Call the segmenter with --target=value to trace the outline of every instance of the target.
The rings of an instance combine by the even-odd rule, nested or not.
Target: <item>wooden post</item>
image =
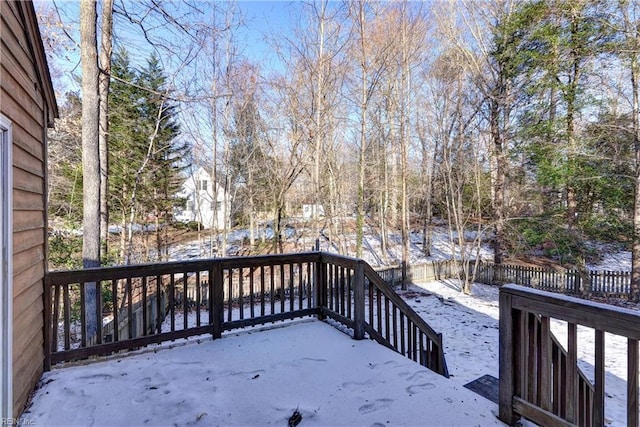
[[[513,336],[514,332],[513,317],[513,313],[511,305],[512,296],[506,292],[501,287],[499,297],[499,419],[509,425],[513,425],[515,421],[512,401],[515,394],[515,369],[513,347]]]
[[[323,261],[321,252],[318,255],[318,259],[315,264],[315,307],[319,309],[318,320],[324,320],[326,316],[322,313],[322,309],[326,307],[327,281],[325,267],[326,267]]]
[[[222,268],[219,262],[214,262],[213,268],[210,271],[210,294],[209,301],[210,311],[212,314],[212,335],[214,339],[221,338],[224,327],[224,283],[222,271]]]
[[[540,353],[541,366],[539,367],[540,371],[540,382],[538,386],[541,394],[541,400],[540,404],[541,408],[547,411],[551,411],[551,392],[552,388],[551,379],[552,349],[551,341],[550,318],[546,316],[541,316],[540,321],[541,332]],[[553,396],[558,400],[559,396]]]
[[[365,325],[365,282],[363,261],[359,260],[356,265],[355,270],[354,297],[354,320],[355,324],[354,329],[354,339],[361,340],[364,338],[365,330],[364,323]]]

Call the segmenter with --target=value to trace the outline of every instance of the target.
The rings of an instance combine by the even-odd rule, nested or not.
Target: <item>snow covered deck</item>
[[[83,365],[58,368],[46,373],[29,409],[22,416],[34,425],[61,426],[156,426],[191,425],[260,426],[269,425],[284,426],[296,409],[302,415],[301,426],[336,426],[431,425],[446,426],[503,425],[497,418],[497,405],[371,340],[356,341],[324,322],[309,319],[262,330],[253,329],[225,335],[222,339],[186,340],[180,345],[166,343],[140,352]]]

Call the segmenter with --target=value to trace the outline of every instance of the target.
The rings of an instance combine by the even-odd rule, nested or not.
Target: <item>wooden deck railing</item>
[[[627,409],[627,426],[639,427],[638,385],[639,369],[638,341],[640,337],[640,313],[603,304],[515,285],[506,285],[500,288],[500,340],[499,344],[500,374],[499,411],[500,419],[511,426],[519,417],[524,417],[540,425],[551,426],[558,425],[603,426],[605,403],[605,332],[626,337],[628,341]],[[578,338],[577,325],[593,328],[595,336],[595,385],[591,385],[578,368],[577,359]],[[551,318],[567,322],[567,348],[565,352],[549,329]]]
[[[52,364],[138,348],[151,344],[205,334],[219,338],[223,331],[308,316],[328,317],[352,329],[354,338],[362,340],[366,335],[441,374],[447,376],[441,334],[436,334],[378,275],[370,266],[361,260],[317,252],[308,253],[234,258],[227,258],[54,272],[45,275],[45,368],[49,370]],[[85,299],[86,290],[98,285],[96,306],[89,306]],[[88,332],[92,317],[99,319],[95,324],[95,334]]]

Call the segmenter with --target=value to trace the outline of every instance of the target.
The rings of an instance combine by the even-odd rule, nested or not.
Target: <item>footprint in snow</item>
[[[422,383],[424,384],[419,384],[410,386],[405,389],[407,393],[411,395],[414,394],[418,393],[422,391],[434,389],[435,385],[432,383]]]
[[[386,409],[393,403],[393,399],[384,398],[382,399],[377,399],[373,402],[364,405],[359,408],[359,412],[362,414],[368,414],[379,410]]]

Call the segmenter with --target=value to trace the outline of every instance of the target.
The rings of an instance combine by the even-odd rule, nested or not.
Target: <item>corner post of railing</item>
[[[317,258],[314,275],[315,287],[314,291],[315,301],[315,306],[318,310],[318,319],[322,321],[325,317],[322,310],[326,307],[327,281],[325,263],[323,257],[322,252],[317,252]]]
[[[213,288],[210,292],[210,303],[211,307],[210,309],[213,314],[212,323],[212,334],[214,339],[221,338],[223,330],[224,314],[224,296],[222,267],[219,261],[214,261],[210,274],[212,275],[210,282]]]
[[[44,291],[43,295],[44,301],[44,352],[44,365],[43,367],[44,371],[51,371],[52,334],[52,328],[53,324],[52,315],[52,301],[50,280],[45,273],[44,286]]]
[[[508,425],[513,425],[515,421],[515,416],[512,403],[515,392],[515,384],[514,341],[514,316],[512,308],[512,295],[504,288],[500,288],[499,299],[499,419]]]
[[[363,340],[365,333],[365,286],[364,265],[364,261],[360,260],[355,264],[354,302],[354,339],[359,340]]]

